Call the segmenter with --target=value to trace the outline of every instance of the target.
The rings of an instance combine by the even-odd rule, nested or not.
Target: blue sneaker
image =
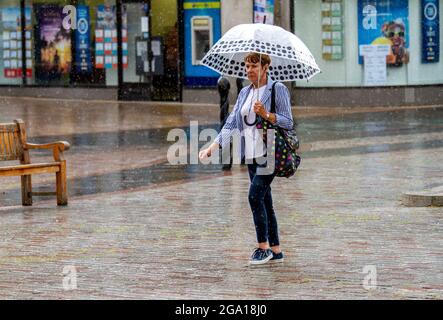
[[[271,260],[273,256],[272,251],[271,249],[264,249],[256,248],[253,253],[250,259],[249,264],[254,265],[258,265],[263,264]]]
[[[273,252],[273,257],[271,258],[270,263],[280,263],[284,261],[284,257],[283,252],[281,252],[277,254]]]

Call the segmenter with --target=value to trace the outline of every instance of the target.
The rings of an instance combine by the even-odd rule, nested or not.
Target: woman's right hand
[[[203,160],[211,156],[211,148],[206,148],[208,149],[205,149],[201,151],[200,151],[199,155],[199,159],[202,160]]]

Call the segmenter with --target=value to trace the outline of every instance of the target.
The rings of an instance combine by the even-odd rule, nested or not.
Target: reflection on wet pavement
[[[69,141],[73,147],[66,154],[69,166],[75,167],[75,171],[69,173],[69,196],[78,196],[120,191],[159,184],[191,180],[200,176],[204,177],[223,172],[220,165],[168,165],[166,158],[167,148],[174,143],[167,141],[168,132],[173,129],[183,129],[189,140],[190,134],[189,126],[154,128],[113,131],[34,136],[27,138],[35,143],[42,143],[56,139]],[[353,155],[364,155],[370,153],[439,148],[443,147],[443,108],[432,107],[412,109],[393,110],[386,108],[377,112],[339,113],[332,115],[329,111],[327,116],[315,114],[311,117],[303,116],[298,119],[298,132],[302,145],[300,152],[304,159]],[[2,204],[19,203],[19,184],[11,182],[4,190]],[[38,176],[33,184],[42,190],[51,189],[52,179]],[[209,128],[217,130],[220,126],[216,123],[199,125],[199,131]],[[156,108],[149,111],[142,111],[143,117],[147,118],[150,112],[159,117],[162,113]],[[195,115],[195,119],[180,112],[180,116],[192,120],[199,120],[199,116]],[[146,166],[143,161],[148,162],[155,157],[154,164]],[[39,158],[44,152],[33,152]],[[108,170],[102,170],[112,163],[117,167],[109,166]],[[133,108],[126,106],[131,112],[135,112]],[[169,117],[168,111],[164,117]],[[119,128],[117,122],[114,127]],[[137,161],[137,165],[130,166]],[[43,130],[40,126],[38,132]],[[200,147],[205,143],[200,142]],[[87,161],[82,162],[86,157]],[[83,174],[86,170],[88,174]]]

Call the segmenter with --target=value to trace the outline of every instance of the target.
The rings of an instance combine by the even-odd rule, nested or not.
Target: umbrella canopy
[[[269,68],[269,75],[273,80],[284,81],[308,80],[321,71],[315,61],[314,57],[304,43],[295,35],[277,26],[262,24],[241,24],[230,29],[208,52],[203,58],[200,63],[224,75],[247,79],[244,57],[251,52],[266,54],[271,57],[271,64]]]

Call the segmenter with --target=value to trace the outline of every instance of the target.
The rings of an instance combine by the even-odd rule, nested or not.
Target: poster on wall
[[[90,20],[89,13],[89,6],[79,5],[77,8],[77,28],[75,33],[76,39],[76,68],[78,72],[83,73],[89,73],[92,71],[90,47],[90,43],[89,24]]]
[[[390,45],[390,51],[386,58],[387,66],[401,66],[409,62],[409,31],[408,8],[408,0],[358,0],[358,21],[359,25],[358,32],[358,37],[359,47],[362,45]],[[359,54],[359,63],[363,64],[363,58]]]
[[[97,9],[97,23],[95,33],[96,52],[95,65],[96,68],[101,69],[105,68],[109,69],[118,67],[118,56],[117,25],[116,6],[106,5],[99,5]],[[122,16],[122,39],[123,61],[123,68],[127,68],[128,64],[127,25],[127,20],[126,7],[122,6],[123,13]]]
[[[254,23],[263,23],[273,25],[274,23],[274,0],[254,0]]]
[[[10,8],[5,8],[1,9],[1,20],[2,52],[4,75],[5,78],[22,78],[22,44],[21,21],[20,7],[12,7]],[[26,77],[32,77],[32,64],[33,66],[31,47],[32,49],[31,40],[31,8],[27,7],[25,10],[26,25],[25,32],[26,41],[25,43],[26,49],[25,53],[27,58],[26,61]]]
[[[440,35],[439,12],[439,0],[421,0],[422,20],[422,63],[432,63],[439,62],[440,48]]]
[[[71,68],[72,57],[71,50],[71,40],[70,29],[64,29],[62,25],[63,17],[63,7],[54,5],[38,5],[36,8],[37,25],[36,34],[36,76],[38,80],[46,81],[53,80],[59,80],[62,75],[70,74]]]
[[[322,56],[324,60],[341,60],[343,57],[343,11],[342,0],[322,0]]]

